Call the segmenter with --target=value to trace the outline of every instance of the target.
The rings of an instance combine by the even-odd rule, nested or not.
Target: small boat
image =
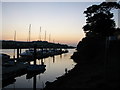
[[[65,49],[64,53],[68,53],[70,51],[66,50]]]
[[[10,60],[10,55],[4,54],[5,53],[0,53],[0,59],[1,57],[3,61],[7,61]]]
[[[26,51],[20,54],[20,56],[24,56],[22,57],[27,56],[33,56],[34,54],[34,50],[26,50]]]
[[[46,65],[30,65],[27,67],[27,71],[30,72],[38,72],[36,71],[40,72],[45,70]]]
[[[24,52],[20,54],[20,56],[25,57],[29,57],[34,55],[34,50],[30,49],[28,50],[27,50]],[[30,39],[31,27],[31,23],[29,26],[29,41],[30,43]]]
[[[10,55],[5,54],[1,53],[0,56],[0,57],[2,60],[2,65],[5,66],[11,66],[15,65],[15,62],[10,60]]]

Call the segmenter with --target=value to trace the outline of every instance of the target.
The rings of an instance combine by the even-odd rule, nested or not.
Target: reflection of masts
[[[60,54],[60,58],[62,58],[62,54]]]
[[[15,44],[16,39],[16,32],[15,30],[14,37],[14,41],[15,45],[16,47],[16,43]],[[14,49],[14,53],[13,57],[15,60],[15,47]]]
[[[30,43],[30,39],[31,27],[31,23],[29,26],[29,41]]]
[[[33,78],[33,90],[36,90],[36,74]]]
[[[14,90],[15,90],[15,82],[14,84]]]
[[[53,63],[55,63],[55,56],[53,56]]]

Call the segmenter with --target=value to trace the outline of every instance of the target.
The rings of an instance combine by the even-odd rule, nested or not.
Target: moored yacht
[[[24,57],[25,56],[33,56],[34,54],[34,50],[30,49],[31,50],[26,50],[26,51],[20,54],[20,56]]]

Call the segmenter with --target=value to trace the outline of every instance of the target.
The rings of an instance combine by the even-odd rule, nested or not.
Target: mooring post
[[[20,55],[21,53],[21,47],[20,49]]]
[[[19,57],[19,45],[17,43],[17,60]]]
[[[55,56],[53,54],[53,64],[55,61]]]
[[[36,44],[34,44],[34,65],[36,65]]]
[[[42,50],[42,55],[43,53],[43,47],[41,48]]]
[[[43,59],[41,59],[41,65],[44,65]]]
[[[36,90],[36,74],[33,78],[33,90]]]

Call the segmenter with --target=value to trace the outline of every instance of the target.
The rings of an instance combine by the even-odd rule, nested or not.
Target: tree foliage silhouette
[[[116,25],[114,19],[113,21],[113,16],[114,16],[112,12],[111,11],[111,10],[116,9],[120,9],[120,4],[119,4],[116,2],[104,2],[99,5],[93,5],[89,7],[88,7],[86,11],[84,11],[84,15],[85,13],[87,18],[86,21],[87,21],[85,26],[83,27],[84,31],[86,34],[86,36],[92,36],[96,35],[107,36],[113,35],[113,33],[114,33],[116,29],[115,27]]]

